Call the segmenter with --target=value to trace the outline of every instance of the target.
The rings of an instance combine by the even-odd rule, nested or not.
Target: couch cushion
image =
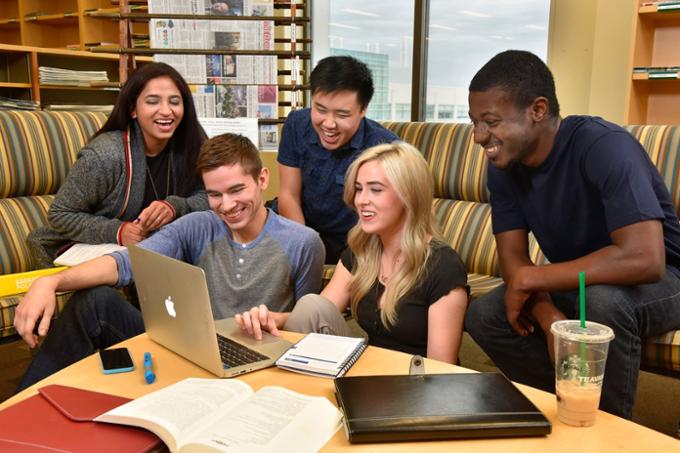
[[[671,195],[673,203],[676,208],[676,212],[680,213],[680,170],[679,166],[680,150],[680,126],[650,126],[630,125],[625,128],[639,140],[648,153],[658,169]]]
[[[33,195],[55,194],[65,177],[78,152],[95,132],[103,125],[107,117],[105,113],[93,112],[54,112],[0,111],[0,198]]]
[[[657,372],[676,377],[680,377],[680,330],[676,330],[654,337],[646,338],[642,346],[641,369],[653,372]]]
[[[473,129],[470,124],[407,122],[383,122],[382,124],[403,139],[423,152],[434,177],[435,197],[440,198],[466,201],[489,202],[489,194],[486,185],[486,175],[487,161],[481,147],[475,144],[473,138]]]
[[[473,300],[482,295],[490,291],[504,282],[500,277],[495,277],[483,274],[473,273],[469,273],[467,277],[470,288],[470,299]]]
[[[29,232],[38,226],[45,225],[47,221],[47,210],[55,195],[37,196],[0,199],[0,274],[6,274],[30,271],[30,255],[26,242],[26,238]]]
[[[495,241],[491,231],[491,209],[489,204],[464,201],[441,199],[435,199],[433,209],[442,234],[445,240],[459,255],[465,264],[469,273],[485,274],[491,276],[499,277],[500,273]]]

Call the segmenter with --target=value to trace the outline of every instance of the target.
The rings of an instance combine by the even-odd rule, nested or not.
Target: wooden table
[[[590,452],[631,451],[680,452],[680,441],[642,426],[604,412],[599,412],[595,426],[590,428],[577,428],[568,426],[557,420],[555,395],[526,386],[517,386],[539,407],[553,424],[553,432],[547,437],[462,440],[382,444],[349,444],[341,428],[321,451],[328,452],[343,451],[350,447],[355,451],[401,451],[405,452],[438,451],[475,451],[508,453],[553,452],[583,453]],[[137,367],[134,372],[111,375],[105,375],[101,373],[96,355],[90,356],[51,376],[0,404],[0,409],[36,393],[38,387],[51,383],[56,383],[134,398],[189,377],[215,377],[208,372],[150,340],[145,333],[120,344],[129,348]],[[335,404],[332,380],[307,376],[274,368],[270,368],[239,377],[256,390],[267,385],[279,385],[304,394],[324,396]],[[374,347],[369,347],[349,372],[349,376],[391,374],[408,374],[410,355]],[[142,357],[145,351],[150,351],[154,359],[157,382],[148,386],[143,379]],[[470,371],[463,368],[427,359],[425,367],[427,373],[452,373]],[[292,341],[299,339],[300,334],[284,333],[285,337]]]

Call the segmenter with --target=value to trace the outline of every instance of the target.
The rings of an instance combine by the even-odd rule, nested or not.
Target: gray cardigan
[[[49,227],[40,227],[32,231],[27,240],[35,267],[49,267],[59,250],[70,242],[97,243],[117,243],[119,229],[124,222],[135,220],[142,211],[146,180],[146,160],[141,133],[135,126],[131,132],[130,151],[128,155],[121,131],[111,131],[98,136],[79,152],[77,159],[59,190],[48,212]],[[196,191],[187,198],[171,195],[164,200],[174,208],[177,217],[195,211],[205,210],[209,208],[205,191],[198,186]],[[189,169],[178,168],[179,159],[170,159],[174,164],[171,172],[173,176],[185,174]],[[177,181],[172,179],[170,193],[175,191]],[[171,148],[164,152],[178,152]]]

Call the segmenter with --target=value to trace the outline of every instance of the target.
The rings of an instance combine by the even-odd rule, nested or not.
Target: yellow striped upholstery
[[[439,198],[488,203],[489,195],[485,180],[487,162],[483,152],[479,145],[474,144],[471,127],[466,124],[436,123],[424,123],[412,122],[408,123],[388,122],[382,122],[384,126],[391,130],[403,140],[413,145],[423,153],[429,165],[434,176],[435,186],[435,197]]]
[[[0,274],[17,273],[31,270],[28,250],[26,244],[26,237],[33,228],[46,224],[46,215],[49,205],[75,159],[78,152],[95,132],[105,123],[106,115],[102,113],[76,112],[44,112],[0,111]],[[14,333],[12,322],[15,308],[22,296],[0,297],[0,338]],[[61,300],[67,299],[67,294]]]
[[[0,274],[6,274],[30,271],[29,265],[30,261],[28,249],[26,243],[26,237],[30,231],[38,226],[45,225],[47,221],[47,210],[55,195],[38,195],[29,197],[21,197],[0,199]]]
[[[666,185],[670,192],[676,212],[680,213],[680,172],[678,168],[679,162],[678,157],[680,150],[680,126],[640,126],[632,125],[625,128],[639,140],[646,150],[657,167]]]
[[[54,194],[65,177],[78,152],[89,139],[103,124],[107,117],[104,113],[0,111],[0,198],[34,195]]]
[[[654,125],[630,125],[625,128],[640,141],[657,167],[671,195],[676,212],[680,213],[680,163],[680,126]],[[680,330],[667,333],[663,335],[646,339],[643,349],[641,368],[649,371],[653,371],[680,377]]]

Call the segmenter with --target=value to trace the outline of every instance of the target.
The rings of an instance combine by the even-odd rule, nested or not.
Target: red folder
[[[160,439],[148,431],[127,426],[97,423],[92,419],[131,400],[126,398],[59,385],[49,385],[39,389],[39,393],[5,409],[0,412],[0,451],[35,453],[60,452],[146,452],[160,444]]]

